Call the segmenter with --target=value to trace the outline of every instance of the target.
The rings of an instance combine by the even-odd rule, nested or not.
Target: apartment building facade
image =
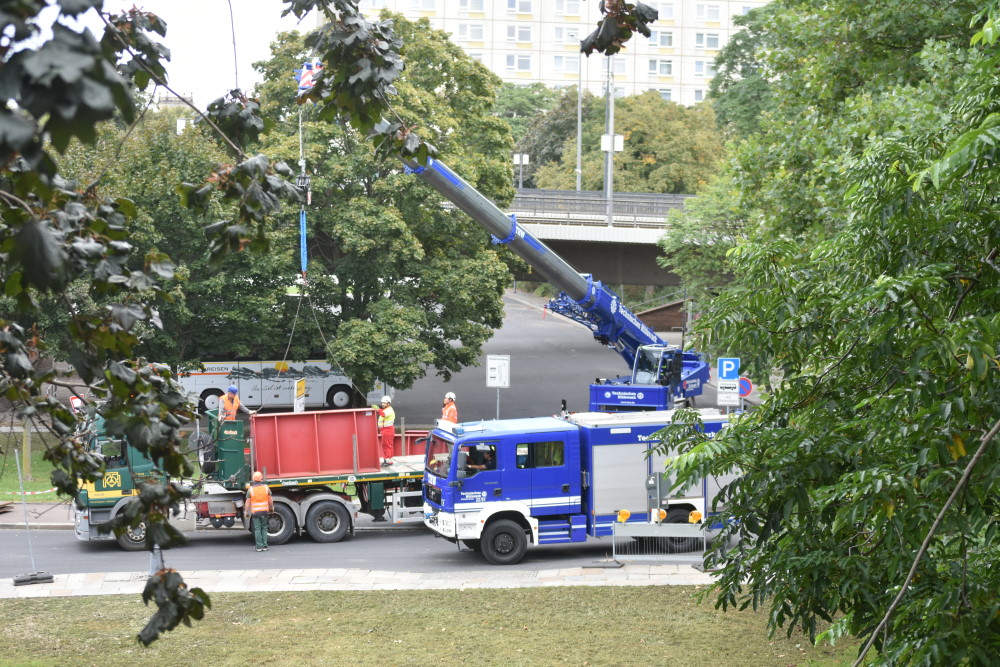
[[[767,0],[673,0],[666,2],[645,2],[659,11],[659,19],[651,25],[652,35],[648,38],[635,34],[620,53],[609,58],[595,53],[588,57],[579,52],[580,40],[595,29],[601,17],[597,0],[361,0],[360,7],[367,15],[376,16],[384,8],[414,20],[427,17],[432,26],[449,33],[453,41],[505,81],[519,84],[542,83],[550,87],[580,86],[596,95],[604,95],[609,81],[609,67],[616,97],[628,96],[654,90],[665,99],[689,106],[704,100],[715,71],[715,57],[734,32],[733,17],[765,4]]]

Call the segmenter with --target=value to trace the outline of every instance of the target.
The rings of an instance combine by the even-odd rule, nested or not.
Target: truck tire
[[[667,537],[662,539],[666,544],[667,550],[673,553],[681,553],[693,551],[700,549],[702,542],[699,538],[691,537]],[[687,524],[690,512],[686,509],[681,508],[669,509],[664,523]]]
[[[342,504],[328,500],[315,503],[307,512],[305,526],[308,533],[316,542],[325,543],[339,542],[348,532],[350,520],[349,513]]]
[[[497,565],[509,565],[519,563],[523,558],[527,549],[527,539],[524,529],[514,521],[508,520],[499,520],[488,525],[484,531],[480,546],[483,555],[488,562]]]
[[[286,504],[275,502],[274,509],[268,516],[268,544],[279,545],[286,543],[293,535],[296,529],[296,521],[294,513]]]
[[[350,386],[343,385],[335,385],[328,390],[326,398],[327,403],[330,409],[344,409],[352,407],[352,402],[353,392]]]
[[[116,536],[116,541],[123,550],[132,552],[146,550],[146,526],[145,522],[141,522],[135,527],[127,527],[126,531],[121,534]]]
[[[207,389],[201,393],[199,404],[199,411],[203,414],[209,410],[215,410],[219,408],[219,399],[224,395],[221,389]]]

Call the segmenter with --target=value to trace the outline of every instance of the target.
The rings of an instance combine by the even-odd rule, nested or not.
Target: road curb
[[[73,530],[75,526],[71,523],[64,523],[54,524],[50,523],[40,524],[29,524],[30,530]],[[26,524],[22,521],[18,523],[10,522],[0,522],[0,530],[11,529],[24,529]]]

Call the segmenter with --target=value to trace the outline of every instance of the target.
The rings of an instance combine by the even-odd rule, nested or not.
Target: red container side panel
[[[251,416],[251,431],[254,438],[255,469],[266,470],[268,479],[379,471],[380,467],[375,411],[367,409],[290,413],[260,414]],[[357,436],[357,457],[355,462],[354,436]]]
[[[416,441],[427,436],[430,431],[424,430],[408,430],[404,433],[396,433],[393,446],[393,456],[421,455],[425,455],[427,445],[423,442],[417,443]]]

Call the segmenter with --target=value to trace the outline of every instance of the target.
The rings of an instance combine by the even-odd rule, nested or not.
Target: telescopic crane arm
[[[664,341],[622,304],[618,296],[599,281],[593,281],[590,275],[580,273],[524,228],[518,225],[514,216],[505,215],[496,205],[440,161],[429,158],[426,168],[411,160],[404,160],[408,171],[418,176],[469,216],[493,236],[494,243],[506,245],[550,283],[563,292],[551,302],[552,310],[577,321],[591,329],[596,340],[613,347],[632,368],[637,351],[641,345],[665,345]]]

